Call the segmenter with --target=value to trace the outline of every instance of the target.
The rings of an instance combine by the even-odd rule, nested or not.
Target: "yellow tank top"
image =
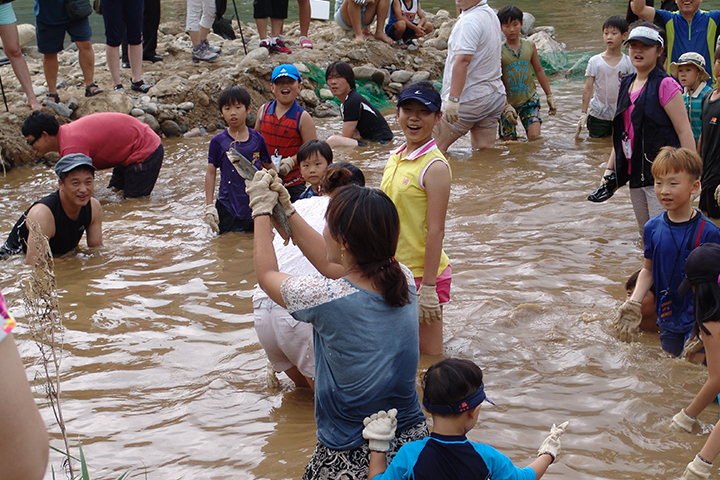
[[[427,235],[427,196],[425,190],[421,187],[419,182],[421,177],[429,165],[438,159],[447,165],[451,175],[450,165],[437,147],[433,139],[401,161],[401,156],[405,146],[394,152],[385,167],[381,184],[381,190],[391,198],[397,209],[400,221],[400,232],[397,250],[395,256],[398,261],[406,265],[412,272],[415,277],[423,277],[425,250]],[[449,260],[446,254],[442,250],[437,276],[449,265]]]

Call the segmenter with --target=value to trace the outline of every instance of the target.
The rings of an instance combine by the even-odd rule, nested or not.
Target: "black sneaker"
[[[152,88],[152,86],[146,83],[142,79],[136,82],[131,82],[131,90],[146,93]]]
[[[114,86],[113,90],[115,91],[119,91],[123,93],[127,93],[122,84],[118,84]]]

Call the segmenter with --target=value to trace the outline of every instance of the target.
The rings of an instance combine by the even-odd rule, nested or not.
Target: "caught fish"
[[[228,158],[240,175],[246,180],[252,180],[255,174],[258,170],[253,164],[234,148],[230,148],[227,152]],[[280,227],[278,231],[287,242],[292,235],[290,224],[287,216],[281,205],[278,202],[274,207],[272,213],[272,218],[276,221],[276,225]]]

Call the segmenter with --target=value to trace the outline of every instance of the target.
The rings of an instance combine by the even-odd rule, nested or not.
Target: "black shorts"
[[[223,234],[229,232],[248,232],[252,233],[254,229],[254,221],[251,219],[239,219],[233,216],[231,212],[220,202],[216,200],[215,206],[218,213],[219,223],[219,234]]]
[[[587,125],[588,130],[590,138],[602,138],[607,137],[612,135],[613,126],[613,122],[608,120],[599,119],[588,114]]]
[[[136,198],[150,195],[156,182],[161,167],[164,154],[163,144],[161,144],[151,155],[141,162],[134,163],[128,166],[119,165],[114,167],[108,188],[115,188],[119,190],[124,190],[123,198]]]
[[[270,18],[285,19],[288,17],[288,0],[254,0],[253,5],[253,18],[258,19]]]

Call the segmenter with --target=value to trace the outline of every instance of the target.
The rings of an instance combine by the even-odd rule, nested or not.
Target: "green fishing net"
[[[389,102],[382,87],[372,80],[356,80],[356,90],[361,94],[372,104],[380,110],[396,107],[394,104]],[[319,90],[323,88],[328,88],[325,79],[325,70],[318,67],[310,63],[304,62],[308,70],[304,75],[314,81],[317,86],[316,93],[319,97]],[[330,101],[338,105],[340,104],[339,100],[334,96]]]

